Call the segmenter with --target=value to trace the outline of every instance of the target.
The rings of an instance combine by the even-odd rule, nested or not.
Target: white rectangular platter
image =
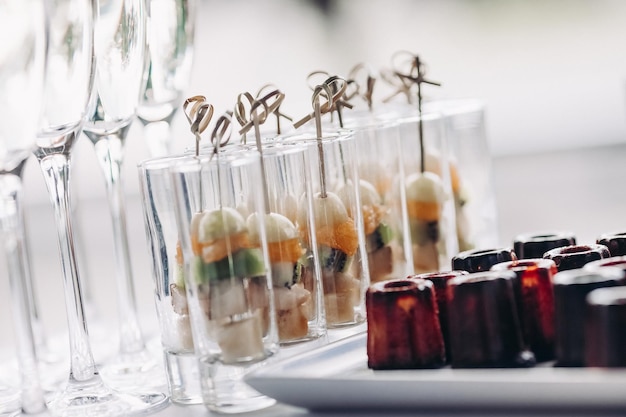
[[[317,411],[362,410],[410,410],[414,411],[495,410],[595,411],[626,412],[626,370],[579,368],[557,368],[545,366],[523,369],[455,369],[374,371],[367,368],[366,334],[362,333],[260,368],[246,377],[247,383],[260,392],[281,402]]]

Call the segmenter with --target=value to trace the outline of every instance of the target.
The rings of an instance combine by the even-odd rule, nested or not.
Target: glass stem
[[[149,153],[152,158],[161,157],[171,155],[171,124],[167,121],[157,121],[155,122],[144,122],[144,132],[145,142],[147,145]]]
[[[136,301],[132,277],[132,272],[126,224],[123,189],[121,179],[121,168],[123,156],[124,141],[129,129],[125,128],[114,134],[100,136],[95,143],[95,150],[105,177],[107,193],[109,201],[113,230],[116,264],[116,273],[118,296],[118,304],[120,323],[120,354],[126,354],[138,353],[144,350],[144,344],[137,314]]]
[[[21,382],[21,393],[22,409],[27,413],[37,413],[46,409],[38,371],[35,340],[31,320],[31,305],[27,280],[27,269],[26,236],[24,231],[23,214],[21,204],[21,195],[22,185],[20,176],[11,174],[0,174],[0,228],[3,233],[3,239],[9,273],[11,296],[11,305],[13,313],[16,344]]]
[[[40,164],[54,209],[55,219],[57,223],[58,241],[64,280],[64,286],[70,347],[70,382],[77,382],[88,381],[95,377],[99,378],[96,369],[90,344],[85,316],[82,292],[77,265],[73,239],[69,190],[70,163],[69,155],[62,153],[38,155]]]

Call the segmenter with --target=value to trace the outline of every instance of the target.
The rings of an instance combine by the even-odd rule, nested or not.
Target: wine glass
[[[88,416],[103,415],[126,415],[151,410],[161,405],[164,401],[162,396],[140,393],[135,394],[117,392],[105,385],[95,364],[89,338],[83,302],[81,283],[75,253],[69,190],[70,158],[73,145],[81,133],[93,88],[95,71],[94,48],[94,25],[96,9],[96,0],[48,0],[47,27],[49,31],[46,54],[46,69],[41,120],[37,137],[37,146],[34,153],[42,170],[54,209],[63,274],[70,350],[70,370],[67,385],[52,397],[48,405],[51,414]]]
[[[195,29],[195,17],[197,13],[197,0],[147,0],[148,7],[146,65],[145,70],[145,87],[137,111],[137,116],[144,127],[144,135],[151,157],[163,157],[171,154],[171,123],[183,100],[183,91],[188,83],[192,66]]]
[[[27,280],[26,235],[24,227],[21,197],[23,167],[34,146],[36,126],[32,121],[39,116],[39,103],[32,97],[40,97],[43,83],[45,40],[46,35],[43,2],[39,0],[17,0],[0,3],[0,36],[3,40],[3,46],[0,50],[0,134],[0,231],[6,256],[11,292],[10,298],[15,322],[14,328],[21,382],[21,392],[0,384],[0,415],[18,414],[22,410],[27,413],[38,413],[46,408],[38,374],[35,343],[32,326]]]
[[[120,344],[118,353],[102,365],[102,374],[106,381],[113,386],[126,389],[137,389],[148,386],[156,386],[165,391],[165,376],[161,362],[146,349],[138,317],[133,282],[128,239],[127,235],[121,169],[124,153],[124,146],[130,127],[135,116],[143,83],[145,43],[146,13],[145,0],[120,0],[115,2],[101,2],[94,30],[96,63],[95,84],[92,99],[94,106],[87,115],[84,132],[94,145],[96,154],[104,174],[113,230],[116,267],[117,297],[120,322],[119,336]]]

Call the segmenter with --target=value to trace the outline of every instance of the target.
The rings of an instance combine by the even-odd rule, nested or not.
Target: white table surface
[[[514,235],[525,232],[548,230],[570,230],[577,234],[579,243],[591,243],[601,233],[626,229],[626,188],[623,183],[626,178],[626,145],[564,151],[534,155],[507,156],[494,159],[494,176],[499,215],[499,233],[501,246],[511,246]],[[109,216],[105,200],[78,201],[76,223],[80,238],[78,248],[81,261],[81,273],[89,289],[91,302],[104,326],[114,330],[118,319],[115,309],[115,293],[112,237]],[[34,273],[44,324],[48,334],[61,339],[65,326],[61,271],[57,251],[55,226],[51,207],[47,205],[26,207]],[[139,198],[135,195],[129,195],[127,202],[127,220],[140,315],[147,339],[155,341],[156,329],[149,261]],[[8,311],[8,282],[4,260],[0,257],[0,301],[4,310],[0,315],[0,347],[8,359],[14,355],[11,315]],[[212,414],[202,406],[184,406],[171,405],[154,415],[162,417],[204,416]],[[306,410],[280,404],[251,415],[258,416],[292,416],[309,415]]]

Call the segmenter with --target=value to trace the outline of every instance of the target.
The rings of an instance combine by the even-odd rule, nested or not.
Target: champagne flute
[[[72,147],[81,133],[94,83],[94,28],[96,0],[47,0],[47,27],[49,31],[46,54],[46,68],[42,112],[35,153],[43,173],[54,209],[63,274],[70,350],[70,370],[67,385],[52,397],[48,405],[51,414],[62,415],[100,416],[105,415],[127,415],[153,409],[162,403],[162,397],[142,393],[134,394],[117,392],[105,385],[96,367],[88,335],[81,285],[74,246],[69,187],[70,161]]]
[[[13,0],[0,3],[0,36],[4,44],[0,52],[0,138],[0,231],[6,256],[11,290],[11,305],[15,322],[14,327],[21,383],[21,392],[0,384],[0,415],[15,415],[23,411],[27,413],[37,413],[46,409],[37,369],[36,346],[33,332],[27,271],[28,266],[21,196],[23,167],[34,146],[36,129],[36,124],[31,121],[39,116],[39,106],[36,98],[40,97],[43,83],[45,46],[46,37],[43,2],[39,0]]]
[[[171,154],[171,123],[183,100],[183,91],[187,86],[192,67],[195,30],[195,17],[197,13],[197,0],[147,0],[148,9],[147,42],[145,77],[145,87],[136,113],[144,128],[144,135],[151,157],[163,157]]]
[[[104,174],[112,222],[116,265],[117,297],[120,323],[119,336],[120,343],[117,355],[102,365],[102,374],[106,381],[117,388],[138,389],[148,386],[157,386],[165,392],[165,377],[162,365],[146,348],[138,319],[126,225],[121,169],[124,153],[124,145],[137,108],[143,84],[146,16],[145,0],[119,0],[108,2],[101,2],[95,26],[95,50],[96,62],[95,85],[92,98],[94,105],[87,117],[84,132],[94,145],[96,154]]]

